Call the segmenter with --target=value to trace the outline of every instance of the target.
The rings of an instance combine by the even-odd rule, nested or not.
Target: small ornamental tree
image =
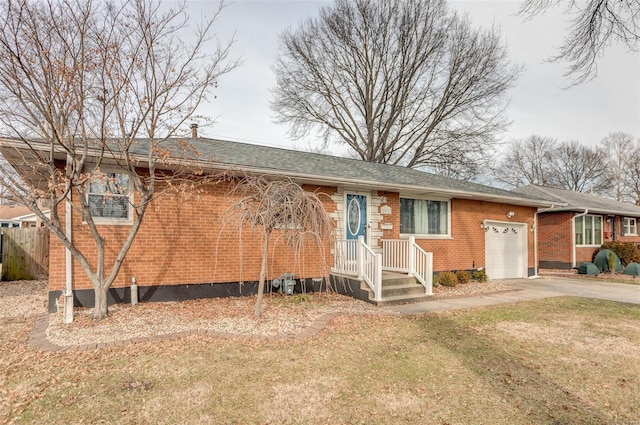
[[[4,199],[29,207],[79,264],[91,282],[95,293],[94,320],[99,321],[107,316],[107,292],[114,281],[139,229],[149,203],[166,188],[191,190],[200,173],[190,164],[199,156],[185,139],[176,139],[183,124],[195,114],[198,107],[215,88],[219,77],[235,67],[237,62],[227,60],[231,44],[208,46],[214,23],[222,8],[214,9],[212,18],[202,18],[188,42],[182,36],[188,25],[186,5],[170,8],[149,0],[126,0],[115,2],[75,0],[10,0],[0,3],[0,150],[11,166],[1,163],[0,193]],[[59,215],[66,209],[67,219],[72,211],[81,217],[94,243],[90,254],[82,251],[69,236],[69,227]],[[99,219],[128,219],[126,236],[121,240],[106,242]],[[107,251],[117,252],[113,261],[104,262]]]
[[[261,303],[263,298],[267,276],[269,247],[272,235],[278,231],[278,235],[295,253],[301,253],[307,240],[314,241],[321,250],[332,236],[335,227],[333,221],[327,214],[317,193],[305,191],[301,186],[289,179],[270,180],[265,177],[246,175],[233,186],[231,194],[239,198],[225,213],[225,221],[237,224],[239,232],[245,225],[261,231],[261,267],[254,316],[259,320],[261,313]]]

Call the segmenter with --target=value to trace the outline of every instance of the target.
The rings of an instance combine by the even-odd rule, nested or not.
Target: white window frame
[[[408,238],[413,236],[417,239],[452,239],[451,232],[452,221],[451,218],[451,198],[446,198],[426,196],[419,196],[407,194],[400,193],[399,199],[412,199],[417,200],[445,202],[447,202],[447,234],[426,234],[400,233],[400,238]],[[401,219],[400,208],[400,200],[398,206],[399,210],[398,213],[399,217],[399,221]]]
[[[637,222],[636,218],[630,217],[623,217],[623,236],[636,236],[638,235],[637,228]],[[630,224],[632,221],[633,225]]]
[[[575,245],[581,247],[598,247],[602,245],[604,238],[604,230],[603,232],[604,222],[605,222],[603,216],[599,215],[583,215],[573,218],[574,222],[574,229],[576,229],[575,233],[577,233],[577,227],[576,219],[580,219],[583,221],[582,234],[582,243],[578,243],[577,236],[575,241]],[[586,219],[589,218],[592,220],[592,239],[593,243],[589,244],[583,243],[586,239],[585,235],[586,227]],[[601,225],[600,226],[600,243],[595,243],[596,236],[595,229],[595,217],[599,217]]]
[[[128,177],[128,195],[114,195],[117,196],[126,196],[128,209],[126,218],[100,217],[92,216],[93,222],[100,225],[133,225],[133,183],[130,175]],[[101,172],[105,174],[128,174],[119,170],[114,170],[108,169]],[[91,194],[91,182],[87,182],[86,199],[88,205],[90,203],[89,198]]]

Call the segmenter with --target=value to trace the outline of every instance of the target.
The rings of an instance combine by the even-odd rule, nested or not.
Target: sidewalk
[[[572,296],[601,299],[613,301],[640,304],[640,285],[618,283],[585,279],[546,277],[541,278],[512,280],[500,282],[513,287],[512,291],[484,295],[428,301],[419,303],[399,305],[384,307],[389,310],[405,314],[418,314],[441,311],[462,309],[528,301],[560,296]]]

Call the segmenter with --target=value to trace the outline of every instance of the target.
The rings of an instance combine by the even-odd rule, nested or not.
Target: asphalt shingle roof
[[[451,197],[475,199],[501,203],[542,207],[550,207],[552,203],[536,194],[519,193],[476,183],[454,179],[431,173],[399,166],[367,162],[360,160],[260,145],[206,138],[189,138],[185,139],[170,139],[162,143],[163,147],[178,152],[184,140],[200,154],[184,158],[199,164],[206,169],[237,170],[260,174],[286,176],[303,183],[360,188],[371,190],[393,191],[421,195],[438,195]],[[129,152],[133,156],[147,157],[149,149],[149,139],[136,139]],[[12,149],[22,149],[21,140],[1,139],[0,146],[3,154],[10,161]],[[42,143],[42,149],[50,149],[48,143]],[[117,153],[117,146],[114,142],[112,149]],[[64,152],[60,149],[59,156],[63,158]],[[32,146],[38,145],[37,141],[32,141]]]
[[[489,197],[519,200],[521,204],[532,205],[543,205],[547,203],[538,196],[518,193],[485,185],[454,179],[431,173],[404,167],[366,162],[361,160],[238,142],[204,138],[187,139],[202,155],[206,162],[213,166],[217,164],[222,167],[255,170],[266,173],[302,177],[312,180],[341,181],[345,183],[356,182],[385,190],[394,185],[398,189],[407,189],[443,192],[461,192]],[[145,154],[145,143],[139,143],[134,153]]]
[[[589,212],[605,214],[627,215],[636,217],[640,217],[640,207],[633,204],[621,202],[591,194],[560,189],[533,185],[527,186],[515,189],[514,192],[521,194],[525,194],[549,200],[558,204],[566,204],[559,206],[555,206],[548,211],[583,211],[588,209]]]

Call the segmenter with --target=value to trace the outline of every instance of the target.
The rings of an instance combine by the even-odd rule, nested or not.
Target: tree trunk
[[[94,307],[92,315],[93,320],[97,322],[101,320],[106,318],[108,315],[107,297],[109,286],[103,285],[94,285]]]
[[[268,250],[269,240],[270,234],[265,232],[262,247],[262,261],[261,266],[260,277],[257,294],[257,298],[255,306],[255,318],[259,319],[261,315],[261,305],[264,294],[265,283],[267,274],[268,256]]]

